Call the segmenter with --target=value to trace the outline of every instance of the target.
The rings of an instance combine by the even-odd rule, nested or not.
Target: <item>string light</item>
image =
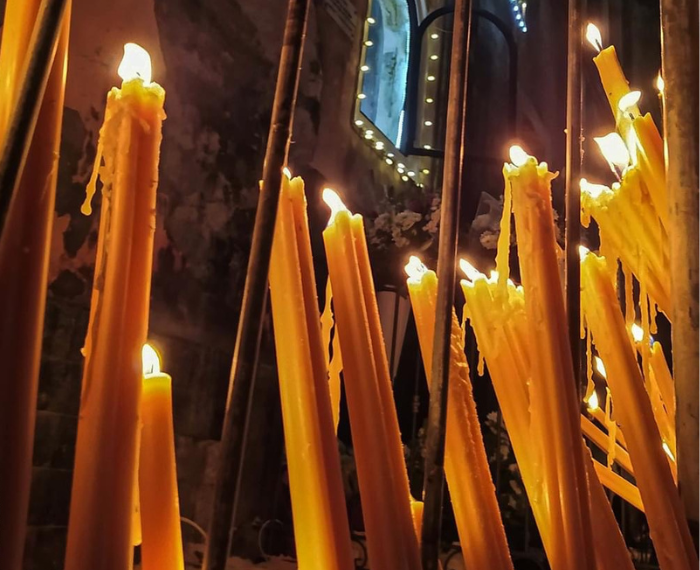
[[[430,173],[429,169],[425,168],[421,170],[422,173],[426,175]]]
[[[373,132],[372,130],[367,130],[366,132],[365,130],[364,136],[366,139],[370,139],[372,138],[374,133]]]
[[[407,174],[409,177],[413,177],[415,176],[415,172],[413,171],[408,171]]]
[[[433,62],[434,61],[438,60],[439,56],[436,54],[434,54],[430,56],[430,58]]]
[[[431,145],[429,145],[427,144],[423,146],[424,149],[429,150],[432,148]]]
[[[364,43],[365,46],[369,47],[373,46],[373,41],[371,40],[366,40]]]
[[[435,100],[431,97],[429,97],[425,99],[425,102],[428,104],[432,104],[434,101]]]
[[[527,27],[525,21],[525,9],[527,5],[525,2],[520,3],[520,0],[510,0],[511,7],[514,14],[515,21],[519,28],[523,33],[527,32]]]
[[[357,96],[358,99],[362,100],[366,98],[366,95],[363,93],[359,93]]]
[[[377,141],[375,144],[375,148],[378,150],[383,150],[384,146],[384,142],[380,141]]]
[[[424,120],[424,125],[429,127],[433,125],[432,121],[428,120],[426,120],[425,122]]]
[[[437,33],[432,33],[430,37],[431,37],[431,39],[435,40],[439,38],[439,34]]]
[[[356,126],[360,126],[363,125],[363,121],[358,119],[359,120],[355,120],[355,124]]]
[[[404,175],[401,177],[403,181],[407,181],[409,180],[408,176]]]
[[[370,70],[369,66],[365,64],[360,67],[361,71],[366,72]]]
[[[390,158],[386,158],[385,160],[386,164],[391,165],[393,164],[393,160]]]
[[[430,82],[435,81],[436,77],[433,75],[428,75],[426,79]]]
[[[367,21],[368,24],[372,25],[376,23],[376,20],[372,17],[368,17],[366,21]]]

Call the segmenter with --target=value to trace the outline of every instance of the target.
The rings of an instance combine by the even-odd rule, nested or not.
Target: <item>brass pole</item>
[[[699,461],[698,446],[698,401],[699,397],[698,336],[698,207],[698,123],[699,117],[698,78],[698,0],[661,0],[662,73],[664,81],[664,130],[666,146],[666,179],[669,196],[669,230],[671,262],[673,369],[677,402],[676,418],[678,475],[679,487],[697,549],[698,531],[698,465]]]
[[[308,14],[309,0],[289,0],[288,9],[263,171],[263,183],[258,203],[231,372],[228,398],[223,428],[219,469],[203,567],[207,570],[225,570],[229,549],[232,522],[235,517],[240,482],[241,468],[245,450],[263,322],[267,301],[269,265],[283,170],[287,162]]]

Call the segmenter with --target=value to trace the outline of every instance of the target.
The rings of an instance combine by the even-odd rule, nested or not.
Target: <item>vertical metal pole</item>
[[[231,524],[234,517],[254,384],[267,297],[269,265],[283,169],[287,160],[308,14],[309,0],[290,0],[288,9],[263,171],[263,184],[258,203],[231,372],[228,398],[222,436],[219,470],[203,568],[209,570],[225,570],[229,549]]]
[[[666,145],[666,179],[669,196],[672,310],[672,332],[673,366],[677,403],[676,419],[678,475],[679,487],[686,513],[697,548],[698,530],[698,436],[698,374],[698,283],[698,207],[698,150],[698,106],[698,0],[661,0],[662,73],[665,85],[664,94],[664,130]]]
[[[582,25],[581,6],[582,0],[568,0],[568,7],[567,101],[566,132],[566,203],[565,262],[566,301],[569,335],[575,378],[579,387],[580,370],[581,366],[580,346],[580,259],[578,250],[580,243],[580,194],[579,181],[582,161],[581,86]]]
[[[3,229],[6,216],[13,194],[19,183],[31,142],[56,49],[58,38],[67,4],[67,0],[44,0],[40,6],[30,47],[31,53],[27,63],[26,74],[16,101],[12,119],[5,140],[0,142],[3,146],[0,158],[0,236]]]
[[[471,0],[456,0],[454,16],[447,115],[438,260],[438,289],[433,357],[431,365],[432,375],[426,444],[426,453],[424,510],[422,532],[422,561],[424,570],[437,570],[439,553],[444,481],[444,454],[452,317],[454,297],[457,242],[459,225],[460,201],[466,117],[467,77],[471,20]]]

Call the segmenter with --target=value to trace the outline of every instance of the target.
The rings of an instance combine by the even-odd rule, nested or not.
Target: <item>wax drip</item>
[[[611,468],[615,460],[616,452],[617,424],[613,416],[613,406],[612,397],[609,389],[606,385],[605,423],[608,433],[608,446],[607,465]]]
[[[649,295],[650,315],[650,334],[654,335],[658,333],[657,319],[658,311],[658,306],[655,300]]]
[[[477,374],[482,377],[483,377],[485,372],[484,367],[485,369],[485,365],[483,353],[480,351],[478,351],[478,355]]]
[[[510,180],[507,174],[507,168],[504,164],[503,174],[504,180],[503,209],[500,224],[500,231],[497,243],[496,265],[496,269],[498,273],[498,283],[497,290],[500,295],[505,295],[510,271],[509,263],[511,226],[512,194],[512,189]]]
[[[628,327],[634,322],[635,308],[634,309],[633,279],[632,274],[628,267],[624,264],[622,264],[622,269],[624,278],[625,298],[625,320]]]

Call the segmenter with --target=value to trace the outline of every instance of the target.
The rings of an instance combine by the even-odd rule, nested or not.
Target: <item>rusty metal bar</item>
[[[244,456],[264,317],[267,301],[269,264],[283,172],[288,156],[310,0],[289,0],[288,10],[272,111],[271,123],[263,169],[263,183],[258,203],[231,372],[228,398],[222,434],[220,464],[203,568],[207,570],[225,570],[229,550],[232,521],[235,517],[239,490],[242,460]]]
[[[460,195],[463,165],[466,116],[467,84],[472,5],[471,0],[456,0],[453,24],[450,83],[449,83],[443,176],[441,215],[438,255],[438,289],[433,357],[431,368],[432,374],[426,446],[424,509],[422,531],[422,561],[424,570],[437,570],[439,566],[439,557],[444,484],[444,456],[452,316],[454,300],[456,259],[460,209]]]

